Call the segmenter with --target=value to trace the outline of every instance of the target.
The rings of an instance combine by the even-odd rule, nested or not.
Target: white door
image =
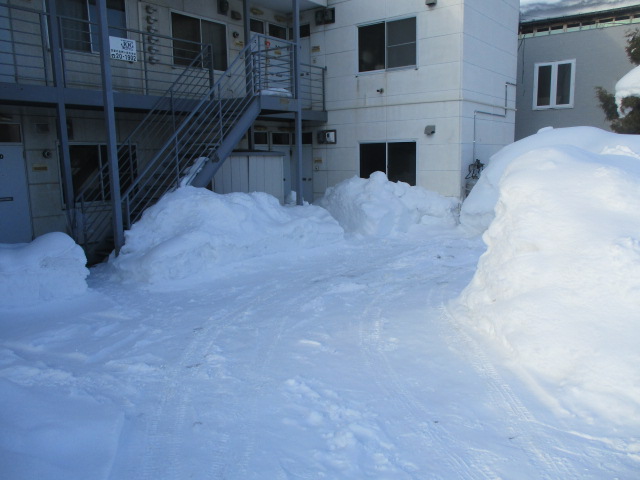
[[[25,162],[23,158],[23,147],[13,145],[9,146],[0,144],[0,243],[16,243],[31,242],[32,238],[32,231],[28,189]]]

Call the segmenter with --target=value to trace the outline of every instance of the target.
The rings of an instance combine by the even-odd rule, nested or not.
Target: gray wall
[[[635,66],[627,59],[625,51],[626,41],[625,34],[639,25],[625,25],[540,36],[520,39],[518,52],[517,105],[515,136],[517,140],[535,133],[541,128],[548,126],[556,127],[589,126],[610,130],[595,94],[595,87],[600,86],[613,93],[617,81]],[[565,109],[533,110],[533,95],[534,63],[576,59],[575,96],[574,107]]]

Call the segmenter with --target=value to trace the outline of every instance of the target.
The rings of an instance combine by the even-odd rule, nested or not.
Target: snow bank
[[[493,155],[481,175],[478,181],[463,204],[460,213],[460,224],[471,233],[480,234],[486,230],[494,218],[494,211],[498,198],[500,188],[499,183],[505,170],[513,160],[526,153],[539,148],[554,147],[559,145],[574,146],[592,154],[600,154],[619,153],[623,155],[640,156],[640,135],[622,135],[616,134],[592,127],[577,127],[557,129],[548,127],[541,130],[536,134],[509,145]],[[566,178],[567,183],[573,182],[573,178]]]
[[[300,250],[335,242],[343,238],[343,231],[325,210],[316,206],[287,207],[280,205],[276,198],[264,193],[235,193],[220,195],[207,190],[190,187],[183,187],[166,195],[155,205],[148,209],[140,220],[125,234],[125,244],[117,258],[113,258],[109,261],[124,278],[142,282],[157,283],[169,280],[176,280],[212,271],[218,266],[246,258],[279,252]]]
[[[612,134],[589,128],[544,131],[506,148],[495,156],[465,211],[468,220],[472,212],[481,212],[486,223],[493,198],[497,197],[494,219],[483,237],[488,249],[480,259],[475,276],[458,300],[471,322],[500,346],[531,385],[561,412],[568,412],[588,420],[605,419],[601,424],[640,426],[640,246],[640,161],[636,152],[640,152],[640,140],[635,137]]]
[[[86,278],[90,271],[85,267],[86,257],[83,250],[67,235],[61,232],[53,232],[41,236],[27,244],[0,244],[0,305],[12,307],[71,297],[84,293],[87,289]]]
[[[407,232],[411,226],[419,224],[438,224],[455,225],[458,203],[455,199],[444,197],[419,187],[411,186],[403,182],[391,183],[383,172],[374,172],[369,179],[354,177],[328,189],[323,197],[318,203],[329,211],[338,221],[347,233],[380,237]]]
[[[624,98],[632,96],[640,97],[640,66],[633,69],[624,76],[616,83],[615,90],[615,98],[619,113],[622,118],[629,112],[625,112],[622,106],[622,102]]]

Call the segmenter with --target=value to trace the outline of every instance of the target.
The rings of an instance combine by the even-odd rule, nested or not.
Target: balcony
[[[5,103],[34,104],[54,104],[59,95],[63,95],[65,105],[97,108],[102,105],[102,82],[101,61],[98,44],[98,25],[87,21],[61,16],[54,18],[42,11],[0,3],[0,100]],[[187,83],[206,83],[213,85],[224,72],[213,70],[215,62],[191,64],[190,60],[209,45],[131,29],[117,31],[119,38],[128,40],[130,49],[121,55],[112,55],[110,62],[115,108],[148,110],[180,77]],[[284,98],[293,98],[291,77],[293,44],[279,39],[277,49],[263,48],[269,43],[267,37],[256,51],[256,61],[264,64],[260,93],[265,95],[265,105],[274,112],[290,110]],[[300,89],[299,96],[304,112],[324,112],[324,69],[311,65],[302,65],[300,72]],[[59,66],[60,74],[56,76],[56,58],[53,47],[60,44]],[[58,31],[58,37],[54,39],[52,32]],[[315,6],[322,5],[314,1],[310,3]],[[189,96],[188,91],[183,91],[182,95]],[[225,92],[231,97],[235,92]]]

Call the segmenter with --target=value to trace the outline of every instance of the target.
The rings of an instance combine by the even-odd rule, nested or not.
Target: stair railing
[[[191,167],[195,163],[216,162],[220,165],[225,160],[218,155],[218,149],[240,123],[245,123],[244,134],[255,118],[242,120],[245,113],[257,94],[273,94],[291,97],[293,82],[291,63],[293,44],[284,41],[276,48],[267,47],[269,38],[256,34],[234,60],[225,73],[221,75],[209,91],[182,120],[175,130],[122,195],[124,224],[126,229],[140,217],[146,208],[157,201],[163,194],[175,188],[182,183],[189,183],[196,173]],[[240,137],[229,140],[237,144]]]

